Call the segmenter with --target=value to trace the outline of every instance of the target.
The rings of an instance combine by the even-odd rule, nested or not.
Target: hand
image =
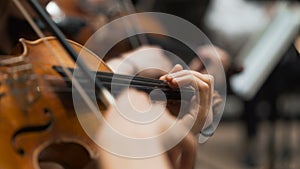
[[[172,88],[176,88],[188,85],[199,91],[194,92],[197,94],[192,98],[191,110],[188,114],[184,115],[182,119],[183,123],[188,126],[188,125],[193,124],[192,131],[194,134],[198,134],[204,128],[205,128],[211,124],[213,119],[213,107],[214,85],[214,78],[210,75],[200,73],[195,71],[189,70],[183,70],[182,65],[175,65],[175,67],[171,70],[169,74],[165,75],[160,78],[161,80],[165,80]]]

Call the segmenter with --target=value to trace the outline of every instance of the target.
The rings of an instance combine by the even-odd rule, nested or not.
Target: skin
[[[192,70],[183,70],[182,65],[175,65],[169,72],[160,77],[160,80],[166,81],[170,87],[175,88],[188,85],[199,91],[199,95],[195,95],[192,99],[192,103],[197,106],[188,113],[184,115],[180,120],[180,124],[173,134],[174,136],[178,134],[178,131],[188,128],[193,124],[190,132],[179,143],[169,150],[153,157],[137,159],[122,157],[103,150],[99,152],[101,158],[97,160],[97,164],[101,168],[107,169],[130,168],[135,169],[146,168],[158,168],[191,169],[193,168],[195,161],[197,146],[197,141],[195,136],[204,128],[211,124],[213,116],[213,110],[221,102],[214,90],[214,80],[213,76]],[[134,123],[120,115],[120,111],[124,114],[134,112],[145,112],[152,106],[157,106],[149,100],[149,98],[146,93],[138,91],[134,89],[128,89],[115,100],[119,108],[110,107],[105,116],[106,121],[110,124],[110,126],[124,135],[134,137],[145,138],[161,134],[176,122],[176,117],[167,109],[165,109],[160,118],[152,123],[145,125]],[[118,60],[115,60],[107,63],[118,73],[134,74],[133,71],[137,71],[129,64],[125,64],[120,68],[121,62],[128,57],[140,57],[136,52],[133,56],[127,53]],[[108,144],[113,144],[117,140],[110,133],[110,128],[104,126],[99,129],[99,139],[104,137]],[[148,48],[143,48],[136,51],[141,52],[147,57],[144,59],[139,59],[135,60],[138,66],[142,66],[137,62],[150,63],[151,57],[155,57],[151,53],[147,53]],[[176,138],[171,136],[164,140],[159,140],[151,147],[159,150],[164,150],[164,144],[173,141],[171,140]],[[156,48],[155,50],[157,59],[159,59],[161,54]],[[164,66],[164,62],[168,60],[162,59],[158,66]],[[150,62],[145,62],[148,58]],[[134,103],[130,101],[134,99]]]
[[[197,110],[194,110],[184,116],[181,120],[183,125],[180,127],[184,128],[186,124],[188,126],[191,122],[195,122],[190,133],[177,145],[167,152],[154,157],[139,160],[124,158],[114,155],[105,151],[100,152],[101,154],[101,168],[107,168],[111,169],[116,168],[120,168],[120,164],[124,168],[169,168],[188,169],[193,168],[195,158],[196,142],[194,135],[198,133],[205,127],[211,123],[212,119],[212,111],[214,87],[214,78],[209,75],[202,74],[196,71],[192,71],[184,70],[180,65],[176,65],[168,74],[161,77],[160,79],[166,81],[173,88],[177,88],[181,86],[189,85],[193,87],[197,90],[199,90],[199,94],[200,102]],[[172,125],[176,119],[167,109],[162,118],[155,123],[144,128],[140,128],[126,120],[112,116],[116,114],[115,109],[111,109],[106,117],[106,118],[113,126],[130,135],[135,136],[147,136],[160,133]],[[145,94],[134,90],[129,90],[128,92],[136,98],[139,98],[139,105],[141,108],[148,107],[150,102]],[[166,72],[160,72],[157,70],[161,69],[167,70],[171,68],[171,64],[162,58],[159,59],[163,61],[156,70],[147,74],[159,75]],[[154,56],[160,57],[162,54],[159,50],[155,54],[147,55],[143,54],[143,58],[139,60],[139,63],[150,63]],[[131,71],[140,70],[148,66],[146,65],[136,63],[137,68]],[[51,166],[45,166],[42,168],[60,168],[60,166],[55,167],[56,163]],[[122,104],[127,105],[122,98],[118,101]],[[137,130],[128,130],[123,126],[127,126]],[[157,149],[162,146],[160,142],[157,142]],[[197,102],[198,100],[195,95],[192,102]],[[12,15],[19,16],[19,13],[12,13]],[[107,129],[103,128],[99,130],[103,132]],[[121,109],[127,111],[126,106]],[[124,57],[128,57],[128,55],[124,55]],[[143,49],[145,52],[146,48]]]
[[[130,89],[121,94],[116,101],[118,106],[118,110],[113,107],[110,108],[105,118],[112,127],[121,133],[127,136],[141,138],[147,138],[161,134],[175,123],[176,119],[166,108],[165,110],[160,118],[149,124],[145,125],[140,125],[123,118],[118,111],[119,109],[123,112],[138,111],[148,110],[152,103],[146,93],[138,91],[134,89]],[[191,169],[194,165],[197,144],[195,138],[192,133],[188,133],[180,143],[167,152],[151,157],[138,159],[122,157],[112,154],[106,151],[100,151],[102,168],[112,169],[126,168],[138,169],[143,168],[162,168]],[[101,136],[109,143],[113,143],[116,139],[108,133],[105,132],[109,130],[106,126],[100,129],[99,134],[105,134]],[[159,149],[163,150],[164,144],[162,144],[176,138],[171,136],[166,140],[158,140],[151,148]],[[136,100],[136,104],[132,105],[128,99],[128,95]],[[176,135],[184,125],[178,125],[179,128],[175,130],[173,134]],[[160,106],[154,104],[151,106]]]
[[[119,157],[107,152],[103,151],[101,156],[102,157],[102,168],[119,168],[121,163],[122,167],[139,168],[144,167],[157,168],[165,168],[188,169],[193,168],[196,154],[197,141],[195,135],[199,133],[202,129],[210,124],[212,120],[212,110],[214,87],[214,79],[211,75],[203,74],[190,70],[183,70],[182,65],[175,65],[168,74],[160,77],[161,80],[165,80],[172,88],[177,88],[181,86],[190,85],[195,89],[199,91],[199,97],[201,101],[199,103],[196,95],[192,100],[195,104],[199,104],[196,110],[192,110],[181,119],[182,129],[194,123],[191,130],[185,138],[177,145],[167,152],[154,157],[138,160]],[[172,125],[176,119],[167,109],[163,114],[158,121],[142,127],[123,118],[113,109],[111,109],[106,117],[107,122],[119,131],[123,132],[127,135],[134,136],[147,137],[153,135],[160,134]],[[142,109],[148,108],[150,103],[149,99],[145,93],[131,89],[126,93],[133,97],[138,108],[135,108],[142,112]],[[119,97],[117,101],[121,106],[119,110],[126,112],[134,111],[128,107],[129,103],[124,95]],[[160,141],[156,144],[159,149],[163,141]],[[104,133],[105,128],[102,128],[100,133]],[[115,139],[110,137],[109,141],[113,141]],[[167,141],[171,141],[172,137],[166,140]]]
[[[199,96],[195,95],[192,99],[192,103],[196,106],[187,114],[182,117],[181,121],[184,127],[193,124],[192,128],[188,136],[179,144],[167,152],[168,159],[165,159],[163,154],[160,158],[169,161],[173,168],[193,168],[195,157],[195,153],[190,153],[196,149],[196,135],[204,128],[208,126],[212,123],[213,116],[219,112],[220,104],[222,103],[222,99],[218,93],[214,89],[214,85],[215,81],[213,76],[207,74],[207,71],[205,71],[204,66],[199,60],[193,60],[190,64],[190,68],[194,70],[183,70],[182,65],[176,65],[172,68],[169,61],[166,58],[160,48],[151,46],[144,46],[132,52],[126,53],[119,57],[107,62],[110,67],[117,73],[136,74],[143,76],[155,78],[160,77],[160,80],[166,81],[170,87],[175,88],[188,85],[199,91]],[[224,64],[225,71],[228,69],[230,62],[228,54],[220,48],[216,48],[217,56],[211,52],[211,46],[204,46],[199,48],[198,53],[200,55],[211,63],[205,67],[207,69],[212,69],[208,71],[213,73],[213,65],[218,56],[223,66]],[[165,126],[170,119],[174,119],[174,115],[172,115],[168,112],[164,122]],[[159,166],[151,165],[152,168],[156,168]],[[158,69],[145,69],[143,68],[152,68],[154,67]],[[163,125],[156,125],[159,127],[164,128]],[[130,60],[130,62],[126,62],[126,58]],[[129,162],[136,163],[133,161],[127,161]],[[170,70],[167,74],[166,70]]]
[[[184,121],[188,121],[185,123],[190,123],[192,120],[197,119],[195,126],[193,126],[192,132],[195,134],[199,133],[203,127],[207,127],[211,123],[214,109],[217,113],[217,110],[222,100],[216,91],[214,91],[215,78],[212,76],[207,74],[202,63],[198,63],[198,61],[192,61],[194,66],[191,65],[193,70],[183,70],[182,66],[176,65],[172,69],[172,66],[167,58],[163,54],[162,50],[155,46],[144,46],[135,50],[135,51],[123,54],[122,56],[111,60],[106,63],[117,73],[128,74],[136,74],[143,76],[154,78],[159,78],[166,81],[172,88],[178,88],[179,86],[190,85],[199,90],[200,95],[199,96],[201,102],[197,101],[197,98],[193,98],[193,102],[200,102],[199,110],[193,110],[194,113],[190,113],[189,117],[185,117]],[[211,46],[204,46],[199,49],[199,53],[204,59],[209,60],[210,58],[210,65],[206,65],[208,69],[212,69],[208,72],[213,72],[217,74],[213,69],[214,62],[216,62],[216,56],[224,59],[220,59],[223,65],[229,65],[228,54],[221,49],[217,48],[216,49],[219,54],[218,56],[211,52]],[[157,69],[144,69],[147,68],[152,68],[154,67]],[[170,72],[166,75],[166,71]],[[128,59],[131,62],[127,62]]]
[[[172,88],[177,88],[181,86],[186,86],[191,85],[194,89],[198,89],[199,93],[199,99],[201,100],[199,103],[198,110],[193,110],[188,114],[184,116],[182,120],[183,120],[186,125],[190,124],[194,119],[195,121],[192,131],[195,134],[199,133],[202,129],[204,126],[204,128],[208,126],[212,121],[212,98],[214,90],[214,80],[213,76],[205,74],[202,74],[198,72],[190,70],[183,70],[183,67],[180,65],[175,65],[173,69],[171,70],[169,74],[165,75],[160,78],[161,80],[165,80]],[[192,99],[194,102],[198,100],[195,95]]]

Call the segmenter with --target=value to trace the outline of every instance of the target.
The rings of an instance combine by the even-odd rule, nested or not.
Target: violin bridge
[[[0,60],[0,73],[2,73],[2,79],[0,79],[1,82],[6,84],[9,88],[10,92],[16,99],[20,104],[21,108],[25,111],[28,110],[29,106],[35,102],[40,96],[40,89],[38,83],[38,76],[34,73],[32,69],[32,65],[22,56],[18,56],[16,57],[8,57],[4,59]],[[0,100],[1,98],[1,90],[0,92]]]

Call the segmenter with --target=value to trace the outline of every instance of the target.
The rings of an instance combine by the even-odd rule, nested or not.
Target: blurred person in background
[[[187,19],[202,29],[214,43],[227,50],[235,64],[240,64],[236,59],[241,53],[245,45],[255,37],[261,36],[261,32],[273,21],[276,16],[276,8],[277,4],[287,2],[271,0],[267,1],[235,0],[231,1],[223,0],[199,1],[182,1],[178,0],[174,1],[163,0],[154,2],[153,10],[174,14]],[[244,159],[245,165],[254,166],[258,164],[259,158],[257,155],[257,140],[256,140],[259,121],[262,120],[258,117],[266,116],[273,121],[279,118],[277,108],[282,109],[282,103],[278,104],[282,94],[286,94],[292,91],[298,91],[297,84],[299,87],[299,69],[297,68],[299,64],[299,54],[295,49],[292,39],[283,50],[282,57],[279,64],[274,66],[275,68],[257,94],[252,100],[246,101],[238,97],[244,105],[244,112],[237,112],[242,114],[246,127],[245,136],[246,144]],[[267,103],[269,109],[265,112],[257,112],[261,102]],[[290,8],[297,8],[299,1],[292,1],[289,5]],[[201,3],[205,4],[205,10],[196,11],[200,8]],[[273,159],[274,155],[270,149],[270,159]],[[241,65],[244,67],[252,67],[256,65]],[[263,51],[265,46],[260,46]],[[236,67],[241,70],[241,66]],[[270,148],[272,143],[270,140]],[[261,61],[264,62],[263,57]],[[284,26],[289,27],[289,25]]]

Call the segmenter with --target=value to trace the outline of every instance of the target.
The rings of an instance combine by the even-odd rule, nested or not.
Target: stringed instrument
[[[74,111],[72,99],[72,87],[69,85],[75,85],[69,76],[71,72],[82,67],[82,65],[75,65],[74,59],[65,51],[65,49],[57,39],[52,37],[47,37],[34,41],[20,40],[21,44],[21,54],[13,56],[8,56],[0,61],[0,130],[1,135],[0,144],[0,149],[2,156],[0,159],[0,168],[10,169],[21,168],[37,169],[46,165],[49,163],[53,163],[64,168],[83,168],[94,164],[100,157],[98,154],[100,147],[89,138],[82,128]],[[130,81],[131,86],[149,93],[155,89],[160,89],[166,94],[167,98],[173,100],[182,99],[181,91],[169,88],[165,82],[158,80],[145,78],[114,74],[107,65],[94,54],[80,45],[71,41],[65,42],[70,45],[74,52],[81,53],[82,64],[88,68],[94,67],[90,64],[96,63],[100,63],[98,67],[89,71],[96,72],[96,82],[95,87],[100,91],[104,91],[102,85],[109,89],[109,86],[117,86],[121,93],[124,82]],[[97,96],[100,110],[106,110],[109,106],[105,100],[107,96],[99,94]],[[188,100],[195,92],[190,88],[185,88],[184,91],[187,95]],[[153,99],[160,100],[154,95]],[[62,36],[56,38],[64,39]],[[113,77],[117,79],[112,82]],[[117,96],[118,92],[113,94]]]
[[[53,161],[60,164],[67,164],[73,168],[81,165],[85,165],[93,159],[97,159],[97,152],[99,148],[84,132],[79,123],[72,104],[72,88],[67,84],[71,81],[64,76],[61,66],[74,69],[75,65],[54,37],[49,37],[44,39],[53,47],[63,61],[62,66],[55,60],[42,40],[33,41],[20,40],[23,50],[22,55],[11,57],[0,60],[1,70],[1,98],[0,102],[1,108],[0,119],[3,121],[0,128],[1,136],[0,150],[6,154],[5,158],[1,158],[0,165],[5,168],[20,168],[20,166],[27,166],[24,168],[38,168],[37,160],[41,162],[46,161]],[[122,75],[116,75],[111,72],[110,68],[95,55],[91,52],[75,42],[69,41],[77,52],[83,52],[84,59],[90,63],[101,62],[98,69],[97,78],[101,79],[107,88],[113,85],[120,88],[120,90],[114,90],[116,96],[121,90],[124,84],[131,80],[130,86],[149,93],[156,89],[162,89],[169,100],[181,100],[180,91],[169,88],[165,82],[159,80]],[[191,88],[184,89],[189,98],[194,94]],[[69,158],[65,153],[72,153],[72,158]],[[79,159],[85,159],[73,161],[77,154]],[[156,98],[154,94],[152,98],[158,100],[161,98]],[[105,110],[105,107],[100,107],[101,110]],[[73,149],[78,150],[76,154]],[[85,154],[84,158],[80,157]]]
[[[70,91],[62,91],[66,86],[63,80],[62,81],[57,78],[59,74],[51,67],[57,64],[44,44],[39,40],[32,42],[22,39],[23,52],[21,55],[7,58],[1,60],[1,92],[2,94],[0,102],[1,108],[1,148],[1,154],[5,154],[0,160],[0,168],[39,168],[38,162],[50,161],[60,164],[66,168],[82,168],[87,165],[93,159],[97,158],[97,151],[99,148],[96,144],[92,142],[82,129],[74,112],[72,102],[70,95]],[[63,66],[74,67],[70,58],[65,54],[62,53],[63,49],[53,37],[46,40],[54,47],[56,52],[61,52],[60,57],[64,58]],[[87,53],[88,60],[95,61],[95,56],[88,52]],[[76,51],[81,50],[81,46],[73,42],[72,45]],[[103,64],[100,68],[103,71],[111,71],[108,67]]]

